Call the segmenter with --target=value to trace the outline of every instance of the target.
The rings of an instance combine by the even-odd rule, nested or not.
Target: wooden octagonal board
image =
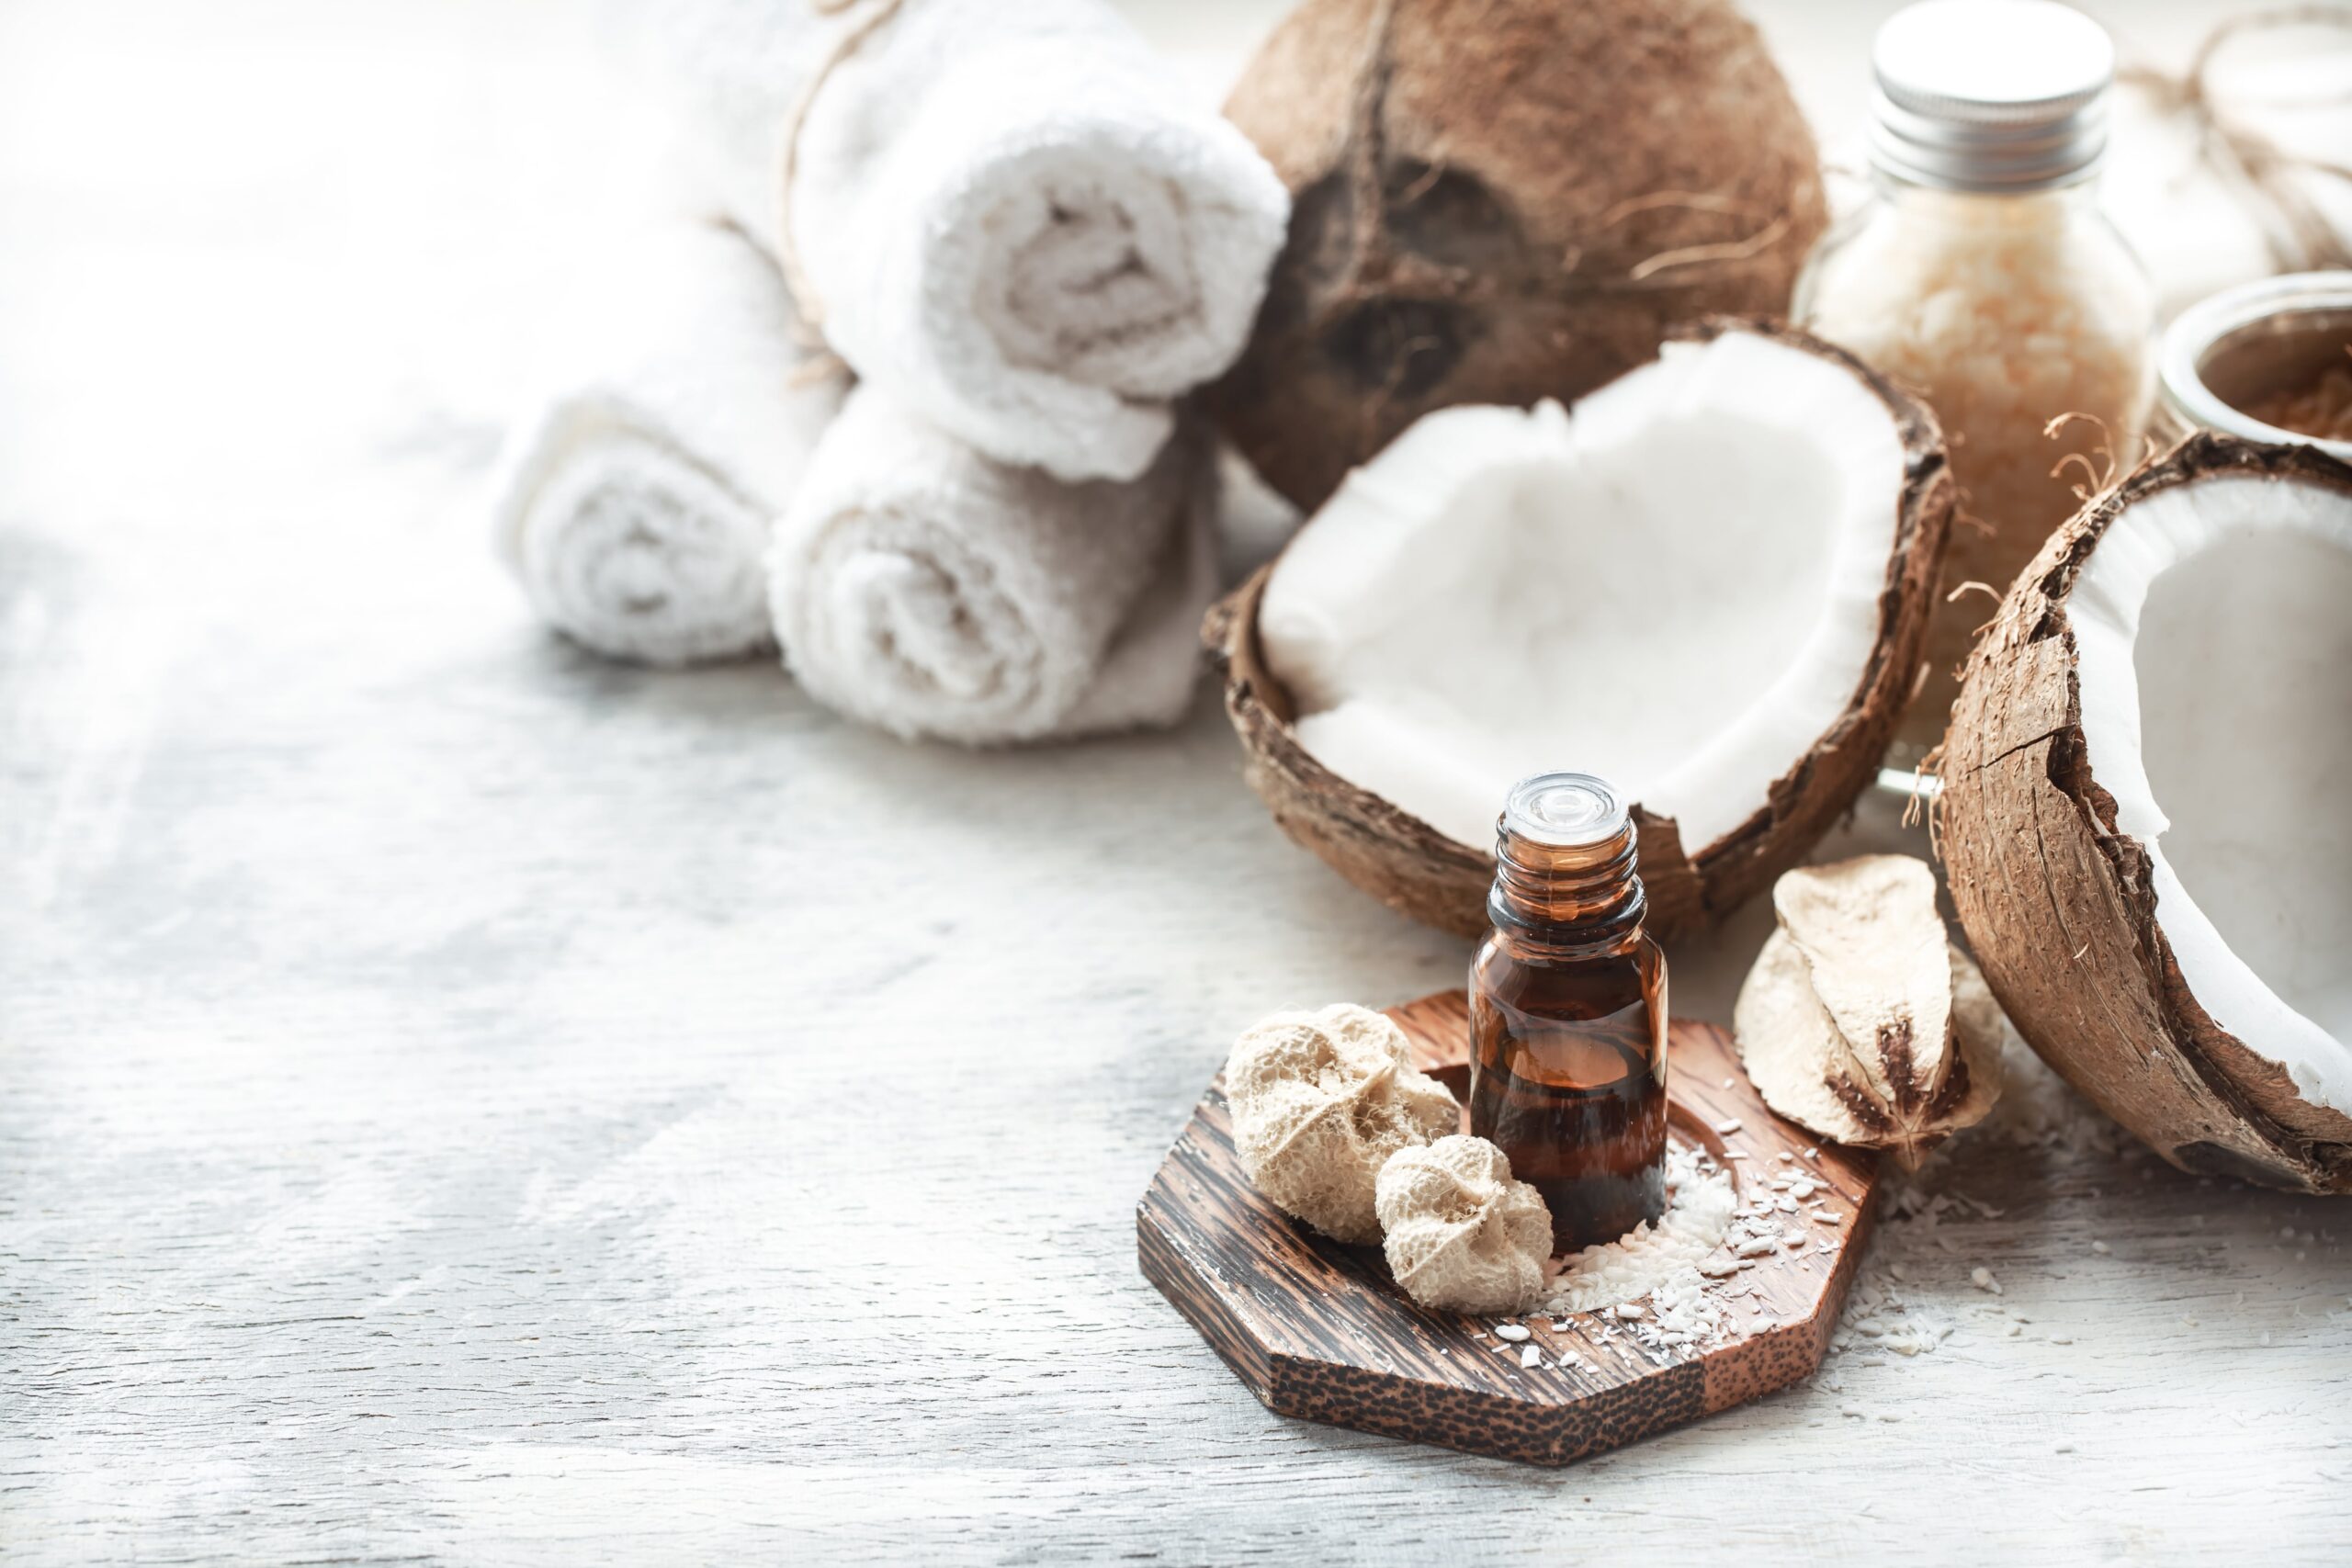
[[[1517,1344],[1498,1351],[1493,1321],[1421,1308],[1394,1286],[1379,1248],[1340,1245],[1291,1219],[1257,1192],[1235,1156],[1221,1081],[1214,1082],[1140,1201],[1137,1221],[1141,1269],[1266,1406],[1279,1414],[1540,1464],[1562,1465],[1753,1398],[1808,1376],[1820,1365],[1871,1225],[1876,1156],[1823,1143],[1771,1113],[1741,1071],[1728,1038],[1711,1025],[1675,1020],[1668,1041],[1672,1136],[1707,1148],[1730,1170],[1744,1202],[1778,1175],[1804,1172],[1829,1188],[1814,1201],[1840,1216],[1803,1250],[1759,1257],[1717,1288],[1727,1310],[1720,1337],[1682,1349],[1645,1345],[1606,1314],[1524,1317],[1544,1364],[1523,1370]],[[1455,989],[1387,1010],[1408,1036],[1419,1066],[1466,1098],[1469,1043],[1464,994]]]

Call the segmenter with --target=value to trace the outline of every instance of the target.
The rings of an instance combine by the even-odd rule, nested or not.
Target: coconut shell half
[[[2352,581],[2352,468],[2314,450],[2198,434],[2145,467],[2054,535],[2014,586],[1970,660],[1941,761],[1940,844],[1954,903],[1988,983],[2025,1039],[2071,1083],[2177,1168],[2304,1191],[2352,1191],[2352,1118],[2314,1100],[2286,1063],[2301,1048],[2261,977],[2211,950],[2216,930],[2196,905],[2214,903],[2235,861],[2277,834],[2276,875],[2302,864],[2324,901],[2299,908],[2256,886],[2233,926],[2236,936],[2310,942],[2321,988],[2341,977],[2346,942],[2341,784],[2325,748],[2346,745],[2342,585]],[[2219,548],[2196,543],[2199,507],[2247,536],[2290,534],[2255,546],[2304,550],[2307,560],[2233,579]],[[2202,757],[2227,794],[2206,816],[2225,841],[2220,860],[2186,863],[2182,837],[2193,829],[2179,760]],[[2271,638],[2319,638],[2317,660],[2293,681],[2229,684],[2229,664]],[[2116,617],[2113,575],[2146,576],[2152,550],[2157,574],[2127,608],[2140,632],[2116,654],[2097,642]],[[2260,794],[2300,769],[2322,815],[2297,827]],[[2144,765],[2141,755],[2200,701],[2212,726],[2173,739],[2173,772]],[[2216,672],[2222,687],[2207,694],[2146,685],[2166,659]],[[2300,728],[2256,720],[2245,736],[2226,733],[2231,713],[2298,701],[2312,722]],[[2211,604],[2221,636],[2208,643],[2183,637],[2182,604]],[[2304,1079],[2325,1075],[2326,1039],[2301,1058]],[[2294,611],[2312,577],[2332,573],[2297,626]],[[2137,671],[2120,714],[2110,693],[2122,669]],[[2142,624],[2167,592],[2172,622]],[[2161,631],[2174,637],[2169,650],[2144,642]],[[2107,546],[2110,565],[2086,583]],[[2160,527],[2142,510],[2163,506]]]
[[[1841,350],[1796,330],[1763,321],[1720,318],[1678,329],[1672,341],[1704,345],[1727,333],[1749,333],[1827,361],[1862,384],[1891,418],[1900,448],[1900,490],[1885,498],[1896,515],[1876,596],[1868,653],[1840,715],[1776,775],[1754,780],[1754,808],[1731,829],[1690,845],[1676,818],[1636,804],[1638,862],[1649,899],[1649,929],[1662,936],[1703,928],[1770,886],[1779,874],[1798,863],[1872,778],[1917,675],[1930,600],[1955,502],[1941,434],[1928,408]],[[1481,932],[1495,863],[1488,849],[1454,837],[1325,765],[1299,741],[1297,702],[1269,667],[1259,625],[1261,601],[1286,552],[1211,609],[1203,638],[1222,673],[1227,709],[1246,753],[1246,776],[1288,837],[1317,854],[1354,886],[1416,920],[1466,936]],[[1555,766],[1583,765],[1563,756]]]

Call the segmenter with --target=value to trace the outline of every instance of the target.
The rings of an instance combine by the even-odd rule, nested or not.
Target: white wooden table
[[[1860,1338],[1809,1386],[1559,1474],[1284,1422],[1263,1412],[1136,1272],[1133,1203],[1238,1027],[1282,1004],[1395,1000],[1456,981],[1464,946],[1386,915],[1283,841],[1239,782],[1237,749],[1209,701],[1179,735],[995,756],[901,745],[834,721],[766,667],[662,677],[605,666],[539,633],[488,560],[470,506],[560,233],[620,208],[638,145],[585,69],[582,25],[554,6],[253,4],[196,20],[164,0],[27,0],[0,11],[0,1560],[78,1561],[1552,1562],[1742,1554],[1753,1561],[2177,1561],[2201,1552],[2342,1562],[2352,1437],[2348,1210],[2191,1179],[2060,1122],[2053,1139],[1972,1138],[1926,1187],[1983,1204],[1887,1227],[1871,1273],[1951,1336],[1914,1359]],[[1755,912],[1717,943],[1676,953],[1679,1008],[1718,1020],[1760,930]],[[1261,26],[1263,10],[1232,5],[1167,27]],[[1879,805],[1857,836],[1902,839]]]

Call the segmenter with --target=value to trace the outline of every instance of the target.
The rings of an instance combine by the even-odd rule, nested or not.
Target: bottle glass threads
[[[1499,823],[1497,874],[1487,905],[1492,927],[1472,962],[1469,989],[1473,1049],[1469,1111],[1472,1131],[1504,1150],[1515,1177],[1536,1187],[1551,1210],[1555,1247],[1567,1251],[1611,1241],[1664,1212],[1667,1122],[1667,969],[1663,953],[1641,928],[1646,902],[1635,867],[1634,829],[1625,804],[1608,782],[1589,774],[1555,772],[1525,780],[1512,789]]]

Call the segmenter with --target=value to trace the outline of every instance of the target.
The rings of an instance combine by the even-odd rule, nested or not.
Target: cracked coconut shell
[[[2310,1192],[2352,1192],[2352,990],[2343,984],[2352,930],[2352,843],[2341,796],[2352,754],[2352,468],[2315,449],[2197,434],[2096,499],[2043,546],[1972,653],[1941,759],[1940,845],[1954,904],[1992,989],[2028,1043],[2078,1090],[2178,1168]]]
[[[1870,855],[1783,874],[1773,890],[1779,924],[1758,956],[1735,1004],[1735,1037],[1749,1077],[1773,1111],[1841,1144],[1887,1149],[1908,1169],[1948,1134],[1982,1120],[2000,1095],[2003,1020],[1976,968],[1950,942],[1937,909],[1934,874],[1924,862],[1903,855]]]
[[[1208,398],[1223,426],[1269,484],[1306,510],[1321,504],[1345,475],[1427,412],[1453,405],[1573,399],[1653,356],[1668,325],[1711,312],[1785,314],[1794,276],[1826,220],[1815,141],[1755,28],[1722,0],[1304,0],[1275,29],[1234,87],[1226,112],[1269,160],[1295,197],[1290,229],[1247,350]]]
[[[1392,1156],[1377,1175],[1376,1203],[1387,1261],[1396,1282],[1424,1307],[1483,1314],[1515,1314],[1532,1306],[1544,1291],[1553,1234],[1548,1208],[1533,1186],[1513,1179],[1508,1156],[1487,1139],[1456,1134]]]
[[[1315,1011],[1284,1011],[1260,1021],[1238,1037],[1223,1075],[1237,1154],[1254,1184],[1284,1211],[1340,1241],[1369,1245],[1382,1239],[1374,1196],[1378,1174],[1393,1155],[1456,1131],[1460,1108],[1445,1086],[1409,1066],[1408,1041],[1391,1019],[1358,1005],[1338,1004]]]

